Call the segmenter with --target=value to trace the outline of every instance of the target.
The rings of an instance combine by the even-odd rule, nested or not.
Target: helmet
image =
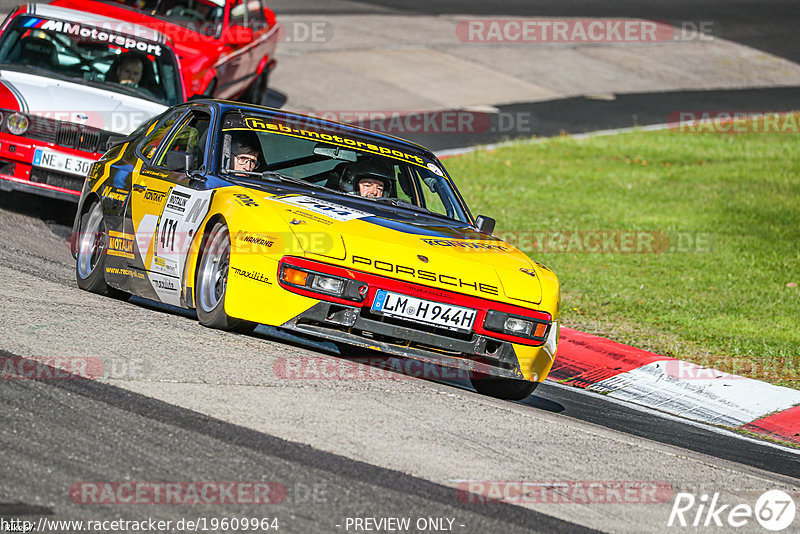
[[[368,158],[348,165],[344,170],[340,183],[340,190],[349,193],[358,193],[358,185],[361,180],[369,178],[382,181],[384,185],[383,197],[391,197],[395,196],[394,187],[395,180],[392,174],[392,170],[389,164],[380,159]]]

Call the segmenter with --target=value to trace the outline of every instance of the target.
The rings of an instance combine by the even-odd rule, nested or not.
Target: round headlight
[[[14,112],[7,117],[5,123],[7,128],[12,134],[21,135],[28,131],[29,121],[26,116],[18,112]]]
[[[0,112],[0,124],[2,124],[4,116],[3,112],[1,110]]]

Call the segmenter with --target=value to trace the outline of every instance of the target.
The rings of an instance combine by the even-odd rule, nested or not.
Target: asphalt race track
[[[178,522],[232,518],[278,519],[281,532],[644,532],[686,530],[668,526],[676,494],[718,495],[719,503],[753,505],[766,490],[797,492],[800,486],[800,454],[795,450],[627,406],[584,391],[546,383],[521,404],[479,396],[461,379],[433,369],[431,380],[393,372],[391,362],[383,367],[362,365],[328,346],[261,330],[248,336],[205,329],[191,315],[137,300],[122,302],[80,291],[74,281],[74,264],[67,247],[74,205],[17,194],[0,195],[0,357],[5,362],[47,362],[55,356],[102,367],[97,379],[0,379],[0,521],[83,520],[173,521],[169,531],[203,531],[175,526]],[[629,16],[669,20],[717,20],[724,38],[800,63],[800,44],[794,36],[800,13],[792,2],[749,3],[673,1],[643,2],[504,2],[502,10],[486,2],[337,2],[326,4],[287,1],[271,3],[279,14],[458,14],[526,16]],[[640,125],[657,121],[680,103],[718,102],[721,108],[800,108],[800,91],[791,87],[618,95],[612,102],[575,97],[553,101],[508,104],[500,109],[532,111],[540,119],[541,134],[630,126],[633,114]],[[108,499],[104,505],[93,502],[91,490],[127,484],[227,484],[269,484],[272,503],[252,503],[243,497],[221,504]],[[634,491],[586,500],[556,492],[543,499],[532,493],[500,503],[466,497],[458,488],[510,488],[520,481],[547,488],[575,485],[622,485]],[[342,376],[289,376],[279,371],[289,362],[325,362]],[[440,149],[497,140],[489,136],[416,139]],[[388,518],[408,519],[409,529],[388,528]],[[736,532],[764,532],[753,518]],[[78,532],[79,527],[51,527],[47,532]],[[660,487],[656,495],[640,488]],[[697,507],[685,516],[691,523]]]

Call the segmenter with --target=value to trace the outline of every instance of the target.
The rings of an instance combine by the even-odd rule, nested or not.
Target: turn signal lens
[[[283,270],[282,276],[282,280],[288,283],[301,286],[305,286],[308,277],[308,273],[301,271],[288,267]]]

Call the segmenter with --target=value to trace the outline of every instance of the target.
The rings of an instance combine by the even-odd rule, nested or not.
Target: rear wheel
[[[225,313],[224,307],[231,247],[229,232],[226,224],[222,222],[217,222],[205,237],[201,256],[198,263],[195,285],[196,309],[200,323],[208,327],[228,330],[234,328],[237,322]]]
[[[530,381],[490,376],[482,373],[472,372],[470,375],[470,381],[475,390],[482,394],[500,399],[511,400],[523,400],[533,393],[539,383]]]

